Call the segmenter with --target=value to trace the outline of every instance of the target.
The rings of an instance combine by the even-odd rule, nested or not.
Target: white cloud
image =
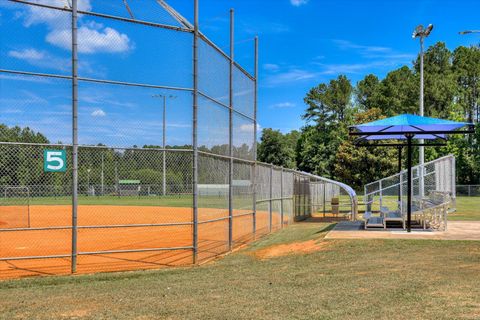
[[[290,0],[290,3],[294,6],[299,7],[299,6],[307,4],[309,0]]]
[[[343,50],[354,49],[358,50],[364,53],[381,52],[388,52],[392,50],[391,48],[380,46],[376,46],[360,45],[347,40],[333,40],[333,41],[339,48]]]
[[[69,59],[57,57],[50,54],[46,51],[41,51],[34,48],[27,48],[20,50],[12,50],[8,52],[8,56],[17,59],[22,60],[33,66],[61,71],[67,71],[70,69],[71,63]]]
[[[28,48],[30,49],[18,50],[12,50],[8,52],[8,56],[23,60],[38,60],[45,59],[45,52],[42,52],[32,48]]]
[[[51,83],[51,81],[49,78],[21,75],[1,74],[0,75],[0,79],[14,81],[34,82],[35,83]]]
[[[16,98],[0,98],[0,105],[6,105],[11,106],[8,113],[19,113],[17,112],[13,112],[13,110],[21,110],[17,108],[30,107],[46,106],[50,103],[45,98],[41,97],[33,92],[26,90],[19,90],[16,94]],[[33,112],[33,110],[25,110],[23,111]],[[7,111],[1,111],[5,113]]]
[[[312,64],[320,67],[319,74],[324,75],[349,74],[360,74],[368,72],[373,72],[373,70],[390,68],[409,63],[411,61],[416,57],[412,54],[399,52],[389,47],[357,44],[347,40],[332,40],[338,49],[348,51],[352,55],[357,55],[357,60],[361,63],[343,64],[326,64],[314,59]]]
[[[271,106],[271,108],[292,108],[296,106],[296,104],[289,102],[280,102],[282,103],[278,103]]]
[[[128,51],[133,48],[133,44],[127,35],[120,32],[110,27],[106,27],[101,24],[86,20],[85,16],[81,15],[79,18],[78,41],[79,41],[78,49],[80,53],[95,53],[100,52],[115,53]],[[34,6],[27,6],[28,8],[26,12],[22,14],[24,18],[24,25],[27,27],[38,24],[47,24],[49,31],[46,37],[46,41],[51,44],[66,50],[71,50],[71,19],[69,15],[57,10],[52,10]],[[71,6],[67,0],[41,0],[42,4],[50,5],[63,8]],[[80,11],[92,11],[91,0],[80,0],[78,7]]]
[[[297,82],[315,78],[319,73],[306,70],[295,68],[293,68],[288,71],[280,73],[278,73],[267,78],[266,82],[268,86],[278,85]]]
[[[280,67],[278,66],[280,65],[267,63],[263,65],[264,70],[271,71],[278,71]]]
[[[5,109],[1,110],[1,113],[6,114],[16,114],[23,113],[23,111],[19,109]],[[3,100],[4,99],[0,99],[2,102]]]
[[[101,109],[98,109],[94,110],[91,114],[92,117],[105,117],[106,115],[106,113]]]
[[[246,132],[248,133],[253,132],[254,126],[254,124],[242,124],[240,127],[240,131],[242,132]],[[257,123],[257,131],[259,131],[261,130],[261,126]]]
[[[57,28],[67,28],[71,21],[70,15],[67,13],[36,6],[28,6],[28,11],[26,15],[24,24],[28,27],[32,25],[44,23],[49,25],[52,29]],[[70,6],[69,1],[65,0],[35,0],[31,2],[35,2],[47,5],[63,8],[69,8]],[[91,11],[92,7],[90,1],[91,0],[78,0],[78,9],[81,11]]]
[[[103,25],[97,26],[96,24],[94,29],[90,26],[83,26],[78,29],[78,51],[81,53],[91,53],[104,52],[115,53],[128,51],[131,47],[131,42],[129,38],[126,34],[122,34],[115,30],[109,27],[103,28]],[[71,32],[68,30],[54,30],[48,34],[46,40],[51,44],[67,50],[71,50]]]
[[[380,68],[384,67],[388,67],[396,65],[396,61],[375,61],[371,62],[352,64],[318,64],[323,70],[319,73],[325,75],[348,74],[359,74],[367,72],[372,69]]]
[[[363,57],[372,59],[375,58],[391,59],[398,60],[409,61],[415,58],[415,55],[407,53],[401,53],[397,52],[393,49],[388,47],[378,46],[363,45],[357,44],[347,40],[333,40],[334,44],[341,50],[352,50]]]

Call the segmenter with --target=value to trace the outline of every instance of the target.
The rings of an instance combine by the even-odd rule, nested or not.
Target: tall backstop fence
[[[316,176],[256,162],[258,41],[254,39],[250,56],[254,62],[250,73],[234,60],[233,11],[231,15],[230,53],[226,54],[200,31],[198,25],[198,0],[185,1],[183,10],[194,22],[190,22],[163,1],[35,0],[11,0],[2,2],[2,34],[0,56],[0,278],[29,275],[140,269],[199,263],[215,257],[294,221],[303,219],[317,212],[330,212],[333,198],[338,199],[344,213],[353,217],[356,213],[356,195],[348,186]]]

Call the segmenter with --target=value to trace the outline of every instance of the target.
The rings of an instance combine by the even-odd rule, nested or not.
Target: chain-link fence
[[[256,162],[257,64],[258,43],[254,40],[255,71],[251,75],[233,60],[233,52],[228,56],[198,30],[198,3],[192,0],[183,3],[183,10],[194,19],[193,25],[163,1],[35,0],[11,0],[2,2],[2,33],[11,35],[0,40],[0,277],[154,268],[166,265],[181,265],[201,262],[224,253],[295,220],[301,220],[315,213],[338,209],[332,198],[341,199],[345,204],[345,214],[356,214],[356,196],[348,187],[333,181]]]
[[[412,187],[413,211],[419,211],[433,207],[438,205],[437,200],[432,201],[440,192],[449,198],[449,210],[455,210],[456,204],[455,159],[454,155],[449,155],[424,164],[425,165],[412,167]],[[393,211],[398,211],[405,215],[407,211],[408,181],[408,173],[406,169],[399,173],[368,184],[364,186],[364,202],[366,206],[365,210],[368,212],[380,211],[382,207],[387,208]]]
[[[457,197],[460,196],[476,197],[480,197],[480,185],[457,185],[456,188],[456,193]]]

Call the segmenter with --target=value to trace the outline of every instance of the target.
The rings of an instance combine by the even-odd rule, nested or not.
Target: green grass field
[[[175,207],[188,207],[192,206],[192,195],[149,196],[132,197],[102,196],[85,196],[83,195],[79,197],[79,205],[108,205],[131,206],[152,206]],[[449,220],[480,220],[480,197],[457,197],[457,211],[449,216]],[[28,202],[32,205],[71,205],[71,197],[31,197]],[[199,201],[200,207],[221,208],[225,208],[229,205],[226,197],[212,196],[200,196]],[[234,202],[235,208],[252,208],[252,197],[248,196],[236,196]],[[17,205],[25,203],[25,199],[16,198],[0,199],[0,206],[5,205]],[[385,197],[385,205],[392,207],[396,206],[396,197]],[[348,203],[349,200],[347,196],[341,196],[342,203]],[[360,213],[365,209],[364,205],[359,205]],[[378,203],[376,203],[373,209],[378,210]],[[330,210],[329,205],[326,210]]]
[[[480,243],[473,241],[395,240],[324,240],[323,237],[332,225],[317,223],[297,223],[221,260],[197,267],[66,277],[39,278],[0,282],[0,319],[7,319],[108,319],[341,319],[479,319],[480,312]],[[290,255],[264,260],[257,259],[254,254],[259,250],[276,245],[313,239],[322,245],[320,250],[307,254]]]
[[[457,197],[457,208],[456,212],[449,215],[449,220],[464,220],[464,221],[468,220],[472,221],[476,220],[480,221],[480,197]]]

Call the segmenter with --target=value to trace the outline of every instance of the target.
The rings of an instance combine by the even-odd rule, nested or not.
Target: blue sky
[[[253,36],[260,36],[259,124],[262,128],[271,127],[285,132],[299,128],[305,123],[300,119],[304,110],[303,97],[311,87],[334,78],[339,74],[345,74],[355,83],[370,72],[382,77],[390,70],[412,62],[418,50],[418,42],[411,39],[412,30],[419,23],[436,25],[426,45],[444,40],[451,49],[459,45],[471,45],[480,42],[480,35],[459,36],[458,31],[466,29],[480,29],[478,18],[480,4],[475,1],[416,1],[248,0],[200,0],[200,24],[202,32],[228,53],[229,8],[236,9],[236,60],[249,71],[253,73]],[[185,87],[191,86],[191,39],[187,33],[167,32],[98,18],[80,17],[79,69],[82,77]],[[161,141],[161,101],[154,95],[171,93],[175,99],[169,99],[167,144],[191,144],[191,96],[188,92],[113,86],[81,82],[79,109],[80,142],[88,144],[101,142],[117,146],[157,144]],[[0,0],[0,26],[2,33],[0,40],[0,68],[68,75],[70,71],[69,14],[53,13]],[[70,81],[0,74],[0,123],[27,125],[46,134],[52,142],[70,141]],[[210,145],[228,143],[228,113],[219,111],[207,99],[202,99],[199,117],[199,144]],[[228,102],[228,74],[219,70],[221,63],[212,56],[199,67],[204,81],[201,85],[206,93],[224,102]],[[154,1],[128,0],[136,18],[177,25]],[[80,0],[80,8],[129,17],[121,1]],[[235,116],[235,144],[251,143],[253,126],[247,118]],[[235,97],[239,110],[248,114],[247,104],[251,104],[251,89],[246,81],[241,81]],[[170,4],[188,19],[192,21],[192,0],[170,0]],[[67,0],[36,0],[40,2],[63,6]]]
[[[459,36],[458,31],[468,29],[480,29],[480,1],[410,0],[365,0],[361,1],[347,0],[266,0],[262,1],[248,0],[214,1],[202,0],[201,5],[201,28],[212,38],[226,47],[228,43],[228,8],[233,7],[236,11],[236,39],[240,41],[237,55],[241,63],[248,65],[251,54],[245,52],[250,43],[240,42],[258,33],[260,40],[260,107],[258,120],[262,127],[273,127],[284,132],[301,127],[304,123],[300,117],[305,108],[303,98],[308,90],[319,83],[328,81],[343,72],[355,83],[369,73],[384,77],[387,72],[405,64],[410,65],[419,49],[419,43],[411,38],[412,30],[419,24],[434,24],[434,30],[426,42],[426,46],[443,40],[451,50],[460,45],[470,45],[480,43],[480,34]]]

